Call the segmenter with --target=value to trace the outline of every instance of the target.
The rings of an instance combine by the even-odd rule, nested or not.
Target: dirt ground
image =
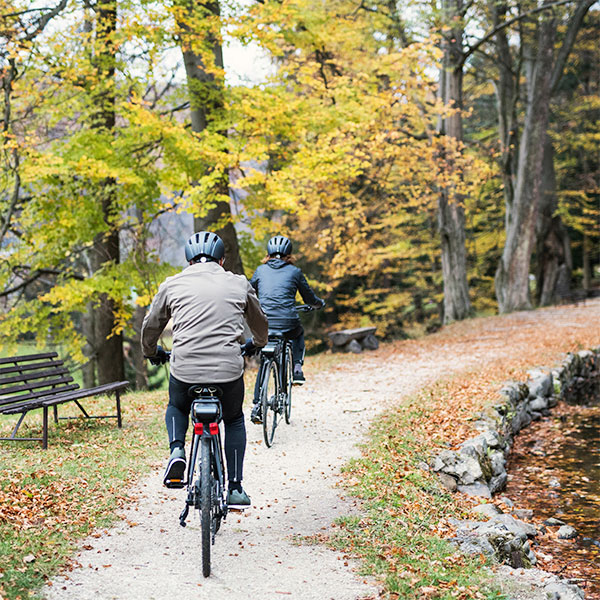
[[[248,437],[244,484],[252,499],[252,508],[242,514],[230,513],[213,546],[213,574],[206,580],[201,574],[199,518],[191,513],[186,529],[179,526],[178,516],[184,504],[184,491],[161,488],[162,464],[139,487],[139,502],[124,512],[119,525],[84,541],[76,560],[80,566],[52,581],[42,592],[45,599],[160,600],[174,596],[181,600],[203,599],[278,600],[285,598],[308,600],[354,600],[379,597],[378,583],[359,575],[359,565],[323,545],[309,541],[313,535],[329,532],[332,521],[357,509],[337,485],[341,466],[359,453],[358,444],[364,440],[370,423],[378,413],[403,401],[420,388],[449,375],[474,369],[489,357],[518,352],[518,348],[506,342],[508,333],[533,321],[535,326],[571,329],[597,327],[600,322],[600,300],[577,307],[561,307],[473,323],[468,337],[460,327],[454,337],[449,329],[435,343],[415,342],[396,344],[393,351],[364,353],[355,357],[347,356],[318,373],[316,361],[306,364],[307,385],[294,389],[292,423],[278,426],[273,448],[264,447],[261,428],[247,421]]]

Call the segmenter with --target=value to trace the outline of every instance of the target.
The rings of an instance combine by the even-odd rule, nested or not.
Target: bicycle
[[[279,418],[283,415],[286,423],[289,424],[291,420],[293,376],[293,365],[291,343],[282,333],[269,333],[267,344],[260,350],[260,365],[256,382],[260,382],[258,395],[261,406],[263,436],[267,447],[271,447]],[[300,305],[295,308],[301,312],[309,312],[316,309],[309,305]]]
[[[179,522],[182,527],[186,527],[186,521],[191,506],[199,511],[201,530],[202,572],[204,577],[209,577],[211,570],[211,547],[215,541],[215,537],[227,515],[229,508],[227,503],[224,456],[219,423],[222,418],[222,409],[220,399],[222,392],[218,385],[198,386],[190,387],[189,393],[194,397],[191,407],[191,421],[193,425],[193,434],[191,442],[186,478],[178,487],[182,488],[187,486],[186,504],[179,517]],[[164,361],[168,362],[171,352],[166,352]]]
[[[189,391],[195,398],[192,404],[191,413],[193,429],[186,480],[187,492],[186,504],[179,517],[180,526],[185,527],[190,507],[197,509],[200,517],[201,531],[202,571],[204,577],[209,577],[211,570],[211,547],[214,543],[216,534],[220,530],[221,521],[226,518],[228,510],[226,498],[226,490],[224,456],[219,424],[222,417],[220,398],[222,392],[217,385],[205,387],[194,385]]]

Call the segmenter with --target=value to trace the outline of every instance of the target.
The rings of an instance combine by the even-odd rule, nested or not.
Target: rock
[[[504,527],[509,531],[524,541],[529,537],[535,537],[537,534],[537,529],[532,525],[506,514],[502,514],[494,518],[492,522],[500,525]]]
[[[508,480],[508,476],[506,472],[503,472],[498,475],[491,478],[488,484],[490,490],[492,494],[496,494],[504,489]]]
[[[546,397],[550,396],[553,390],[553,383],[552,374],[548,373],[537,377],[530,382],[528,387],[529,389],[529,398],[538,397]]]
[[[487,556],[495,556],[496,553],[494,548],[486,538],[475,535],[469,532],[463,531],[462,530],[457,532],[457,534],[455,538],[450,539],[451,542],[458,546],[463,553],[478,555],[483,554]]]
[[[474,483],[466,485],[458,485],[457,488],[458,491],[465,494],[476,497],[482,497],[491,499],[492,495],[490,490],[488,486],[482,483]]]
[[[554,488],[560,488],[561,486],[560,482],[555,478],[553,478],[548,482],[548,486]]]
[[[470,512],[475,514],[479,514],[491,518],[497,515],[502,514],[502,512],[498,507],[493,504],[489,503],[485,503],[476,506],[472,508]]]
[[[489,429],[485,429],[487,430],[482,431],[481,435],[485,440],[487,444],[488,448],[495,449],[503,447],[503,441],[500,435],[496,431]]]
[[[585,596],[582,590],[576,586],[565,582],[552,582],[544,587],[544,591],[549,597],[558,600],[575,600],[584,599]]]
[[[374,350],[378,349],[379,345],[379,343],[375,335],[374,334],[370,334],[364,338],[361,343],[362,347],[369,350]]]
[[[360,343],[356,340],[351,340],[351,341],[347,343],[344,347],[344,351],[347,352],[357,353],[357,354],[362,352],[362,348]]]
[[[563,521],[559,519],[552,517],[543,522],[545,525],[550,526],[559,526],[567,524]]]
[[[560,539],[573,539],[578,535],[576,530],[572,526],[566,525],[562,525],[559,529],[556,536]]]
[[[505,496],[498,498],[498,501],[502,502],[504,504],[508,507],[510,508],[514,507],[514,502],[510,499],[507,497],[503,497]]]
[[[541,412],[548,407],[548,399],[543,397],[534,397],[529,403],[529,409],[533,412]]]
[[[557,406],[559,399],[557,396],[550,396],[548,399],[548,407],[551,408]]]
[[[529,509],[514,509],[511,513],[515,518],[520,519],[531,519],[533,516],[533,510]]]
[[[541,412],[533,411],[531,413],[531,417],[533,421],[537,421],[541,419],[542,415],[542,413]]]
[[[482,479],[483,475],[479,461],[469,456],[460,456],[454,451],[446,450],[436,457],[433,467],[434,471],[439,472],[441,471],[453,476],[461,483],[465,485],[470,485]]]
[[[456,478],[446,473],[442,472],[437,474],[442,485],[451,492],[455,492],[457,489],[457,482]]]
[[[495,451],[490,454],[489,457],[490,462],[492,471],[492,475],[496,476],[501,474],[505,472],[506,459],[503,452]]]

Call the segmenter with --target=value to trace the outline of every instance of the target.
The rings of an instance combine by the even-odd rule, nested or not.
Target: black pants
[[[224,440],[228,479],[231,482],[241,482],[243,473],[243,465],[246,443],[246,432],[242,407],[244,396],[244,388],[243,375],[240,378],[232,382],[213,384],[222,389],[223,393],[221,400],[225,433]],[[185,446],[185,440],[193,398],[189,396],[188,391],[194,385],[212,385],[203,383],[199,384],[191,384],[183,382],[170,375],[169,384],[169,402],[166,412],[165,421],[169,438],[170,448]]]
[[[292,357],[293,365],[298,364],[302,365],[304,360],[305,351],[304,330],[301,324],[290,330],[281,331],[273,328],[269,330],[269,333],[282,333],[286,339],[291,341],[292,351]],[[260,382],[257,376],[254,392],[253,404],[259,403]]]

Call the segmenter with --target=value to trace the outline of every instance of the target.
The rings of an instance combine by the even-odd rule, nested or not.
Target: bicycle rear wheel
[[[293,360],[291,347],[288,342],[285,349],[285,362],[283,378],[285,387],[284,404],[284,414],[286,423],[289,424],[291,418],[292,398],[293,376]]]
[[[208,438],[201,438],[200,501],[201,535],[202,559],[202,571],[204,577],[209,577],[211,570],[212,517],[214,508],[213,499],[213,476],[211,468],[211,440]]]
[[[260,397],[262,412],[263,435],[267,447],[271,447],[277,423],[278,417],[279,389],[277,367],[275,361],[268,361],[265,365],[261,389],[261,399]]]

